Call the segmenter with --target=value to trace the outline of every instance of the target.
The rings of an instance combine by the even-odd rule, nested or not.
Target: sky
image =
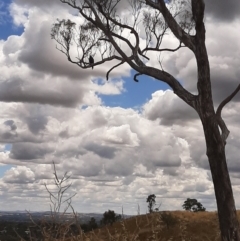
[[[141,76],[137,84],[133,79],[134,71],[127,65],[120,66],[111,73],[109,81],[106,81],[106,74],[111,63],[96,66],[92,69],[82,69],[68,62],[65,56],[56,49],[56,42],[50,38],[51,28],[56,19],[68,18],[79,23],[82,19],[72,9],[56,0],[50,2],[45,0],[0,0],[0,188],[0,211],[28,210],[33,211],[49,211],[49,197],[44,184],[54,191],[52,160],[56,165],[57,172],[60,178],[68,171],[72,185],[67,195],[76,194],[71,202],[77,212],[90,212],[103,213],[109,209],[121,214],[123,208],[125,214],[137,214],[138,204],[143,215],[147,210],[146,197],[154,193],[161,210],[181,210],[183,202],[188,198],[196,198],[209,210],[217,210],[211,175],[208,164],[202,126],[195,111],[176,96],[167,85],[146,76]],[[206,26],[206,42],[209,58],[215,106],[235,89],[240,80],[240,2],[233,0],[226,1],[206,0],[205,22]],[[240,137],[240,93],[223,109],[223,117],[231,133],[227,141],[226,154],[237,208],[240,209],[240,170],[239,159]],[[196,93],[196,62],[192,53],[185,47],[176,52],[165,54],[162,59],[163,68],[173,75],[191,92]],[[170,33],[165,39],[162,45],[174,48],[178,42]],[[146,64],[160,69],[155,53],[149,53],[150,61]],[[126,0],[121,0],[120,15],[129,10]],[[139,31],[144,31],[140,22]],[[141,37],[142,45],[145,37]]]

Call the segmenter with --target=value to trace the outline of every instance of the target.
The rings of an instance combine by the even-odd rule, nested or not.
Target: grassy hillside
[[[206,241],[210,240],[212,241],[219,240],[219,233],[217,216],[216,212],[204,212],[192,213],[184,211],[175,211],[171,212],[165,212],[142,215],[128,219],[103,228],[98,230],[94,230],[94,234],[91,235],[90,240],[138,240],[143,241],[152,240],[150,241],[159,240],[163,241],[166,240],[185,240],[198,241],[202,240]]]
[[[19,236],[11,237],[4,233],[0,233],[0,240],[7,240],[11,241],[16,240],[36,241],[40,240],[47,241],[158,241],[169,241],[167,240],[176,241],[220,241],[219,234],[217,214],[216,212],[201,212],[195,213],[184,211],[174,211],[170,212],[161,212],[133,217],[117,222],[112,225],[108,225],[84,234],[80,229],[78,230],[75,225],[74,228],[70,228],[69,224],[54,225],[54,228],[50,228],[46,225],[41,227],[41,231],[36,232],[36,228],[32,234],[27,237],[25,233]],[[16,229],[20,235],[20,226]],[[57,236],[52,234],[57,232]],[[240,216],[240,210],[237,215]],[[20,240],[20,236],[24,238]],[[8,231],[9,227],[6,228]]]

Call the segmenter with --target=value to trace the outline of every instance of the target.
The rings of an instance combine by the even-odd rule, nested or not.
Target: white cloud
[[[15,183],[19,184],[26,183],[31,183],[35,180],[35,176],[31,169],[23,166],[19,166],[15,167],[12,167],[10,170],[6,171],[5,176],[4,174],[3,182],[8,183]]]
[[[28,19],[28,15],[29,9],[26,8],[14,3],[13,1],[12,5],[11,3],[9,7],[10,9],[10,13],[13,18],[13,22],[16,26],[20,27],[19,26],[25,25],[23,24],[27,23]]]

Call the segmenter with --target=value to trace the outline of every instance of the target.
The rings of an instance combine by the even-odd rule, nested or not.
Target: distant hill
[[[0,211],[0,222],[4,221],[11,222],[29,222],[30,220],[29,215],[31,215],[32,219],[36,221],[42,220],[43,218],[46,219],[50,218],[51,214],[51,212],[50,211],[42,212],[29,212],[29,213],[26,211]],[[95,213],[77,213],[77,215],[80,221],[80,223],[87,223],[92,217],[99,223],[103,216],[103,214]],[[73,217],[73,214],[71,213],[66,213],[64,216],[65,220],[69,219],[69,218]]]

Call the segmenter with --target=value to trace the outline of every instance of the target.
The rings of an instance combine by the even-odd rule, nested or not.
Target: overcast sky
[[[52,160],[55,164],[60,177],[67,171],[71,174],[72,189],[68,193],[77,193],[73,200],[73,205],[76,211],[102,213],[110,208],[119,214],[123,208],[125,214],[137,214],[137,205],[140,205],[141,213],[145,213],[147,209],[146,197],[155,193],[157,203],[161,205],[161,210],[181,210],[185,198],[197,198],[209,210],[216,210],[215,198],[207,158],[202,128],[195,111],[178,99],[168,87],[160,82],[146,77],[140,77],[140,83],[133,82],[134,71],[128,66],[124,65],[113,71],[107,83],[105,75],[109,68],[109,63],[89,69],[83,70],[69,63],[64,55],[55,48],[56,44],[50,37],[51,26],[57,19],[68,18],[78,23],[81,19],[70,8],[56,0],[52,1],[42,0],[0,0],[0,204],[1,210],[49,210],[49,199],[44,184],[52,188],[53,176]],[[210,60],[214,99],[216,105],[236,87],[240,80],[240,1],[206,0],[206,42]],[[223,116],[231,132],[227,142],[226,152],[237,208],[240,208],[240,166],[239,159],[240,137],[240,93],[224,109]],[[178,78],[189,91],[196,92],[196,62],[191,52],[184,48],[177,52],[163,57],[162,63],[165,69]],[[160,69],[160,67],[153,53],[148,64]],[[171,36],[167,36],[168,47],[174,47],[178,43]],[[127,4],[123,0],[120,10],[126,11]]]

